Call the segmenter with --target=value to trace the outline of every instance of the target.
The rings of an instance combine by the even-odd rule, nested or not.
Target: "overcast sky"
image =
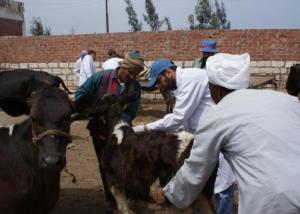
[[[51,27],[51,31],[53,35],[70,34],[73,28],[76,34],[101,33],[105,33],[105,0],[23,0],[25,7],[25,17],[27,33],[28,34],[32,17],[40,17],[45,25]],[[300,17],[299,12],[300,4],[300,0],[223,0],[227,13],[227,17],[231,22],[231,29],[260,29],[265,28],[272,29],[276,28],[291,29],[300,29]],[[161,19],[166,16],[170,18],[173,29],[187,29],[188,25],[187,18],[189,14],[193,14],[197,0],[152,0]],[[108,0],[110,29],[111,32],[127,32],[131,29],[128,23],[128,18],[125,9],[126,5],[124,0]],[[145,0],[131,0],[138,15],[138,18],[142,21],[142,14],[145,13]],[[150,30],[143,21],[143,31]]]

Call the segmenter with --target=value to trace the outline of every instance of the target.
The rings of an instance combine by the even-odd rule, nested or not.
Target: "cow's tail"
[[[58,76],[56,76],[56,78],[58,82],[68,94],[74,94],[74,92],[71,92],[67,87],[64,82],[62,78]]]

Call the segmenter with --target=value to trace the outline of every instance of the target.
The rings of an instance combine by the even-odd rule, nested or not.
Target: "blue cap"
[[[204,40],[202,43],[202,47],[200,49],[201,53],[202,52],[217,53],[219,51],[216,48],[217,42],[215,40],[209,39],[208,40]]]
[[[166,69],[175,66],[175,65],[171,60],[167,59],[159,59],[155,61],[154,61],[152,65],[151,64],[150,73],[150,79],[147,85],[147,87],[149,87],[151,88],[155,86],[157,82],[157,79],[160,73],[161,73]]]

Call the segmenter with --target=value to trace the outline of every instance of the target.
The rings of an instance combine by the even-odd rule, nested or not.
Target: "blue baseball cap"
[[[216,48],[217,42],[215,40],[209,39],[207,40],[202,41],[202,47],[200,49],[201,52],[216,53],[219,51]]]
[[[151,64],[150,73],[150,79],[147,85],[147,87],[152,88],[156,85],[157,81],[157,79],[160,73],[161,73],[168,68],[175,66],[175,65],[171,60],[167,59],[159,59],[155,61],[154,61],[152,65]]]

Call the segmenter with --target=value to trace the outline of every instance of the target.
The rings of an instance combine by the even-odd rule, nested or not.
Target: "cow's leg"
[[[127,199],[125,195],[125,192],[116,188],[117,187],[112,186],[111,188],[111,192],[113,195],[116,201],[117,205],[118,212],[124,214],[128,214],[132,213],[129,208],[129,205]]]
[[[174,104],[174,100],[171,92],[170,91],[162,90],[160,88],[160,93],[161,93],[166,103],[166,111],[167,115],[168,113],[172,113]]]

